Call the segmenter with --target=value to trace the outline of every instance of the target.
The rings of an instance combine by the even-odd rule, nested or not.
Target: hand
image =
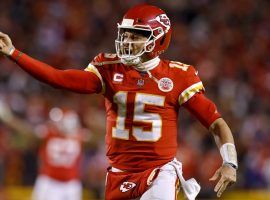
[[[219,179],[219,180],[214,189],[215,192],[217,192],[217,197],[220,197],[227,187],[236,182],[236,169],[228,165],[222,165],[209,180],[211,181],[215,181]]]
[[[13,53],[15,49],[9,36],[1,32],[0,33],[0,53],[5,55],[8,56],[12,55],[12,53]]]

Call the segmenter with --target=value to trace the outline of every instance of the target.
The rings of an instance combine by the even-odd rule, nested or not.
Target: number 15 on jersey
[[[142,141],[155,142],[159,140],[161,136],[162,128],[162,119],[159,113],[155,113],[145,112],[145,105],[150,105],[164,107],[165,97],[160,95],[156,95],[143,93],[136,93],[134,101],[134,107],[133,122],[138,122],[151,123],[152,129],[149,131],[144,131],[142,127],[136,126],[132,126],[131,130],[125,128],[125,124],[127,112],[127,104],[128,92],[124,91],[119,91],[113,96],[114,103],[116,103],[118,107],[117,113],[116,126],[112,130],[112,137],[125,140],[130,140],[130,131],[137,141]]]

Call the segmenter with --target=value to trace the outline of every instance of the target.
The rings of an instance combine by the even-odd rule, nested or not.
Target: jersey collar
[[[143,63],[139,64],[136,66],[134,66],[135,69],[139,71],[148,71],[153,69],[159,65],[160,59],[158,56],[150,60]]]

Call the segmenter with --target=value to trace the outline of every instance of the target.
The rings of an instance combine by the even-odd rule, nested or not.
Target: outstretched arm
[[[32,127],[27,123],[15,116],[8,105],[2,100],[0,98],[0,122],[1,122],[11,129],[18,133],[22,133],[23,134],[27,137],[29,137],[32,135],[34,135],[34,132],[33,127]]]
[[[226,122],[221,118],[219,113],[217,112],[215,104],[204,96],[203,94],[195,94],[189,101],[184,104],[184,107],[188,109],[205,127],[209,129],[212,134],[219,149],[223,160],[223,165],[215,172],[214,176],[210,178],[210,181],[214,181],[219,180],[215,187],[213,191],[217,192],[217,196],[220,197],[227,187],[229,185],[236,182],[236,170],[238,166],[237,161],[237,155],[235,147],[232,133]]]
[[[1,53],[7,56],[12,60],[16,62],[21,68],[30,74],[37,79],[50,85],[59,88],[67,89],[75,92],[82,93],[97,93],[101,92],[102,88],[101,83],[99,79],[94,73],[86,71],[73,69],[65,70],[59,70],[55,68],[37,60],[32,58],[21,52],[15,49],[8,35],[4,34],[0,32],[0,53]]]

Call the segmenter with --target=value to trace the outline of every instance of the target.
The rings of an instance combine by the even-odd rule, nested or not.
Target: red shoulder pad
[[[200,92],[204,92],[204,88],[202,83],[198,75],[198,72],[193,66],[184,64],[180,62],[171,61],[169,64],[170,67],[175,69],[174,73],[178,80],[180,80],[181,77],[181,81],[177,82],[180,84],[178,86],[181,90],[179,97],[179,104],[181,105],[187,101],[195,94]]]
[[[91,64],[95,65],[96,66],[100,66],[106,64],[113,64],[119,62],[120,62],[120,61],[116,54],[108,53],[101,53],[97,55],[91,62]]]
[[[198,75],[198,71],[191,65],[185,64],[180,62],[174,61],[170,61],[168,64],[170,68],[174,68],[176,73],[178,77],[181,73],[181,75],[186,77],[191,76]]]
[[[189,66],[187,72],[187,76],[197,76],[198,78],[198,70],[196,70],[194,66],[190,65]]]

